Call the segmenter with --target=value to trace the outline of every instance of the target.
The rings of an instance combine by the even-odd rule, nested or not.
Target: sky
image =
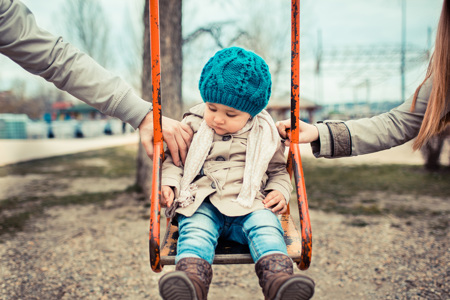
[[[322,45],[324,52],[351,47],[362,47],[376,52],[378,48],[396,46],[400,49],[401,41],[402,0],[377,0],[367,1],[343,0],[339,1],[325,0],[318,0],[305,9],[311,10],[311,18],[307,19],[305,25],[310,29],[306,34],[304,44],[317,42],[317,33],[319,29],[322,36]],[[389,75],[374,80],[370,86],[370,96],[367,100],[367,89],[363,86],[358,89],[344,83],[342,77],[337,76],[347,73],[344,67],[340,75],[327,70],[325,65],[323,72],[323,95],[319,101],[323,103],[346,101],[353,99],[357,101],[400,101],[401,97],[399,60],[389,62]],[[419,49],[425,49],[429,47],[428,36],[428,28],[431,29],[433,42],[443,0],[405,0],[406,6],[406,44]],[[416,87],[423,79],[426,69],[427,61],[415,67],[407,64],[406,83],[406,98],[413,94]],[[311,97],[317,96],[317,91],[311,91],[317,78],[313,80],[305,70],[308,84],[304,89],[304,93]],[[364,82],[363,73],[355,73],[359,78],[360,82]],[[378,65],[384,61],[380,58]],[[308,64],[304,68],[311,68]]]
[[[349,48],[358,48],[371,49],[375,55],[379,49],[396,47],[400,49],[401,33],[402,0],[374,0],[370,1],[352,0],[301,0],[301,96],[322,104],[338,103],[353,101],[401,101],[399,61],[373,61],[377,65],[386,64],[382,72],[373,78],[351,67],[352,63],[343,63],[327,56],[327,54]],[[244,26],[251,26],[247,17],[251,15],[250,11],[257,10],[259,21],[268,24],[267,31],[273,28],[290,30],[290,1],[285,0],[273,1],[258,0],[248,1],[243,5],[241,0],[225,1],[183,0],[183,33],[187,34],[199,26],[214,22],[231,20]],[[430,28],[433,40],[443,0],[405,0],[406,4],[406,43],[412,47],[425,50],[429,47],[428,32]],[[127,35],[127,28],[124,18],[127,13],[137,20],[141,20],[139,8],[143,0],[101,0],[108,16],[112,19],[111,26],[115,35],[114,41],[120,43],[123,37]],[[61,10],[65,0],[22,0],[35,15],[38,25],[57,35],[65,35],[61,22]],[[190,99],[199,97],[196,88],[196,81],[206,60],[214,54],[214,49],[204,48],[204,51],[197,51],[194,56],[193,51],[187,51],[184,55],[188,76],[184,76],[183,94]],[[32,86],[44,84],[42,80],[30,75],[4,57],[0,56],[0,90],[10,89],[16,77]],[[428,62],[424,61],[413,66],[407,66],[406,81],[406,96],[411,95],[424,76]],[[319,39],[324,53],[321,76],[314,73]],[[282,89],[289,88],[289,61],[281,75]],[[120,65],[110,70],[121,74]]]

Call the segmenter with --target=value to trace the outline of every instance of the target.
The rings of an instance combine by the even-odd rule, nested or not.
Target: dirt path
[[[46,211],[46,217],[37,219],[29,224],[26,231],[0,244],[0,299],[160,299],[157,288],[157,282],[161,275],[174,269],[167,265],[161,274],[152,273],[148,263],[148,230],[147,209],[130,194],[123,194],[116,199],[109,201],[103,206],[93,205],[52,208]],[[430,220],[399,219],[392,217],[358,217],[352,218],[312,210],[311,216],[314,233],[314,253],[311,268],[304,273],[316,280],[316,293],[314,299],[449,299],[449,243],[448,228],[433,229]],[[232,265],[228,266],[214,266],[214,276],[209,299],[263,299],[252,265]],[[368,226],[358,227],[362,220]]]
[[[27,223],[25,230],[13,236],[1,235],[0,250],[0,299],[154,299],[160,299],[157,287],[159,277],[175,268],[167,265],[161,274],[153,273],[149,267],[148,248],[148,209],[138,194],[120,192],[112,196],[106,203],[70,206],[56,206],[45,209],[44,216],[33,218]],[[391,215],[379,216],[346,216],[314,210],[310,210],[313,232],[313,257],[311,267],[305,273],[316,281],[316,299],[450,299],[450,244],[449,223],[450,199],[427,196],[394,195],[381,191],[369,195],[358,195],[376,202],[381,208],[388,198],[390,205],[407,206],[417,212],[415,216],[400,218]],[[45,171],[60,169],[61,165],[50,165],[38,173],[0,177],[0,200],[12,199],[19,196],[24,198],[79,195],[83,193],[104,193],[123,190],[134,182],[132,176],[112,178],[66,178],[62,176],[46,177]],[[213,266],[214,275],[208,299],[263,299],[254,270],[254,265],[230,265],[226,266]],[[101,166],[109,164],[100,159],[78,160],[77,165]],[[357,163],[357,158],[351,158],[353,163]],[[426,208],[428,214],[420,214]],[[58,188],[52,189],[49,182]],[[372,161],[366,157],[365,163]]]

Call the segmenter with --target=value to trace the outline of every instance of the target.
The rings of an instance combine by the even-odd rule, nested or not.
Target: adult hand
[[[162,127],[163,138],[166,143],[175,165],[181,166],[181,162],[185,162],[188,150],[192,139],[193,133],[192,129],[187,125],[176,120],[165,117],[162,117],[163,129]],[[149,112],[139,126],[139,130],[141,142],[150,158],[153,158],[153,113]]]
[[[304,122],[300,120],[299,123],[299,143],[310,143],[317,140],[319,137],[319,133],[317,127],[313,125]],[[288,134],[286,130],[291,128],[291,119],[275,122],[279,133],[282,138],[285,139],[285,145],[287,148],[290,144],[290,133]]]

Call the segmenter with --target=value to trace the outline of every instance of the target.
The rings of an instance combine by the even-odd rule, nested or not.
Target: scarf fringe
[[[179,197],[174,201],[179,203],[181,207],[186,207],[194,202],[194,196],[191,194],[198,189],[198,187],[195,183],[191,183],[185,190],[182,190],[181,189]]]

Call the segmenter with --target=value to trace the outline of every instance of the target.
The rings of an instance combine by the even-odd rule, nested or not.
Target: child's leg
[[[218,237],[223,223],[223,216],[209,203],[203,203],[192,217],[178,216],[179,237],[177,246],[176,271],[165,275],[160,280],[159,285],[161,297],[166,300],[171,299],[177,300],[190,299],[206,299],[213,273],[211,266],[213,260]]]
[[[183,258],[190,257],[194,257],[201,258],[212,264],[219,236],[223,226],[224,221],[224,217],[210,202],[204,202],[192,216],[188,217],[181,215],[178,216],[178,224],[179,236],[177,246],[177,255],[175,261],[176,263]]]
[[[162,299],[167,300],[206,300],[213,273],[211,266],[208,262],[200,258],[192,257],[188,257],[180,260],[176,265],[175,271],[166,274],[159,279],[159,288]]]
[[[306,300],[311,298],[314,293],[315,284],[312,279],[304,275],[294,274],[292,260],[287,255],[281,254],[270,254],[261,257],[255,264],[255,271],[259,279],[259,283],[262,288],[265,299],[288,300]]]
[[[283,235],[285,235],[279,220],[276,215],[269,210],[258,210],[241,217],[227,218],[229,224],[231,225],[224,228],[223,237],[240,243],[249,245],[250,253],[255,262],[259,260],[261,256],[275,253],[287,255],[287,250]]]
[[[252,213],[244,217],[242,223],[242,230],[247,237],[250,250],[255,263],[255,270],[258,276],[260,285],[263,289],[263,293],[266,299],[298,299],[296,300],[310,299],[314,293],[314,281],[306,276],[294,274],[292,261],[287,255],[286,247],[283,236],[283,231],[279,220],[275,214],[268,210],[260,210]]]

